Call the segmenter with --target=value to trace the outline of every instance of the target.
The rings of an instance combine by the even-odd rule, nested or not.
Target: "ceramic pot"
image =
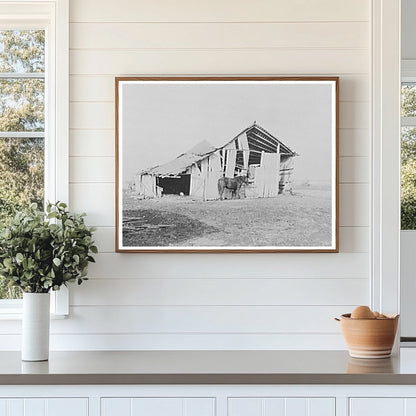
[[[23,293],[23,310],[22,333],[22,361],[44,361],[48,360],[49,354],[50,313],[50,293]]]
[[[398,325],[399,315],[389,317],[382,319],[355,319],[351,318],[351,314],[342,314],[341,321],[341,328],[348,347],[350,356],[356,358],[367,358],[371,359],[378,358],[386,358],[390,357],[395,338]]]

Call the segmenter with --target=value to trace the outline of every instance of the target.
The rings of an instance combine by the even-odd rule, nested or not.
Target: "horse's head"
[[[248,176],[246,175],[243,175],[236,177],[239,178],[240,183],[244,184],[248,184],[249,182]]]

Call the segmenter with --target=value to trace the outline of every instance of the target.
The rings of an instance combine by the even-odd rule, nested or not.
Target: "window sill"
[[[58,319],[64,319],[69,316],[69,292],[67,287],[63,286],[59,291],[51,291],[51,310],[50,308],[51,315],[51,319],[55,320]],[[22,299],[2,299],[0,302],[0,321],[9,320],[22,320]]]
[[[14,311],[4,311],[0,310],[0,321],[6,321],[4,320],[11,321],[21,321],[22,319],[22,312],[18,310]],[[70,316],[68,315],[51,313],[50,318],[51,316],[51,320],[59,320],[66,319]]]

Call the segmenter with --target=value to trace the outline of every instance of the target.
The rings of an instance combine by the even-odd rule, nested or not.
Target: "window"
[[[413,68],[409,67],[403,77],[401,89],[401,230],[416,230],[416,66],[413,62]]]
[[[0,221],[12,214],[13,210],[35,202],[41,207],[44,203],[44,151],[45,129],[45,30],[0,30],[0,185]],[[21,298],[21,292],[18,288],[6,286],[0,277],[0,299],[14,299]]]
[[[50,1],[34,0],[0,0],[0,196],[0,220],[8,211],[11,205],[27,204],[30,200],[42,205],[44,201],[68,201],[68,6],[68,0],[54,0]],[[19,310],[21,300],[9,300],[20,296],[19,291],[3,288],[0,281],[0,314]],[[67,314],[68,304],[67,291],[55,292],[54,312]]]

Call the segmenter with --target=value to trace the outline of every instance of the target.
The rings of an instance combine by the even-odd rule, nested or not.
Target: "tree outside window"
[[[1,30],[0,35],[0,224],[16,210],[33,202],[43,207],[44,199],[44,151],[45,129],[45,31],[41,30]],[[0,277],[0,299],[9,298],[20,298],[21,294],[18,289],[7,287]]]

